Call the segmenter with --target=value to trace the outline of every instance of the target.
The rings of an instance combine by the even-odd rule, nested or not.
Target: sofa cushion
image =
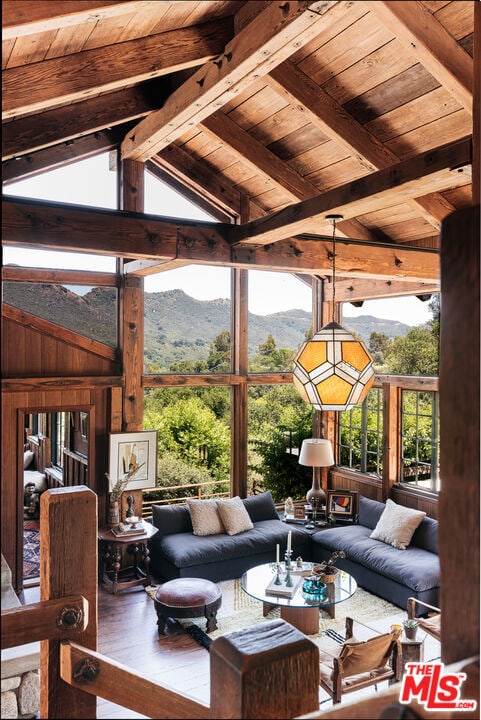
[[[274,563],[277,543],[283,551],[287,544],[288,531],[292,531],[292,544],[294,555],[305,552],[309,544],[309,533],[302,528],[289,526],[277,519],[267,520],[256,523],[252,530],[233,536],[225,534],[199,537],[193,537],[192,533],[182,533],[159,538],[157,534],[152,538],[151,546],[155,553],[158,549],[173,566],[185,568],[202,564],[218,563],[220,558],[227,561],[246,556],[256,557],[270,551]]]
[[[242,500],[253,523],[264,520],[278,519],[279,517],[272,496],[271,491],[267,491],[256,495],[250,496]]]
[[[179,533],[193,532],[193,528],[189,508],[185,505],[166,506],[152,505],[152,523],[159,531],[158,535],[167,535]]]
[[[415,530],[427,514],[423,511],[416,510],[396,504],[392,500],[387,499],[385,508],[376,526],[370,536],[372,538],[391,545],[400,550],[405,550],[410,543]]]
[[[227,535],[236,535],[242,532],[253,529],[254,526],[245,506],[240,497],[237,496],[232,498],[219,500],[216,501],[217,509],[223,526]]]
[[[424,549],[432,553],[437,554],[438,552],[438,522],[435,518],[425,517],[415,531],[411,541],[411,545]]]
[[[385,508],[384,503],[371,499],[361,495],[359,498],[359,502],[358,523],[372,530],[375,528]]]
[[[201,536],[205,536],[216,535],[224,532],[224,526],[218,511],[217,505],[215,500],[201,500],[188,498],[187,503],[191,517],[194,535]]]

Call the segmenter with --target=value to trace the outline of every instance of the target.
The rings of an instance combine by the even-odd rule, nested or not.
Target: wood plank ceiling
[[[228,224],[240,216],[242,225],[222,225],[219,231],[230,250],[230,261],[254,267],[269,255],[268,267],[286,269],[287,254],[304,257],[297,269],[327,278],[332,273],[329,244],[321,241],[333,232],[325,215],[336,212],[345,218],[337,225],[338,237],[359,241],[339,245],[338,278],[345,278],[351,297],[385,294],[387,279],[396,295],[438,286],[439,225],[451,211],[472,205],[471,169],[474,2],[433,0],[423,2],[281,1],[206,0],[202,1],[3,0],[3,180],[7,184],[106,150],[118,150],[119,158],[145,163],[150,171],[180,188],[199,204]],[[153,272],[152,263],[136,264],[136,272]],[[353,291],[352,278],[372,280]],[[142,258],[137,245],[130,256]],[[343,298],[341,282],[335,290]]]

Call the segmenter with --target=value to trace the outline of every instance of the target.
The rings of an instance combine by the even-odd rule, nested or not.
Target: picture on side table
[[[157,457],[157,431],[141,431],[130,433],[110,433],[109,469],[109,490],[110,492],[118,479],[129,473],[133,473],[124,490],[131,490],[156,487]]]
[[[327,514],[332,516],[337,520],[354,520],[357,510],[357,491],[343,490],[336,490],[327,490]]]

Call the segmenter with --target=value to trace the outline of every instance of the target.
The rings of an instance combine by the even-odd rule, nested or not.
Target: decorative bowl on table
[[[325,594],[326,588],[326,584],[318,577],[314,575],[311,575],[304,580],[303,585],[303,591],[311,595],[321,596]]]
[[[339,573],[339,569],[333,566],[329,566],[322,564],[315,565],[312,569],[313,574],[320,580],[324,583],[333,583],[336,579]]]

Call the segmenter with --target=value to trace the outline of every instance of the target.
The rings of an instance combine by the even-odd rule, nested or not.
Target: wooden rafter
[[[231,19],[219,19],[195,28],[190,27],[128,41],[115,45],[85,51],[77,54],[75,64],[70,56],[49,59],[40,63],[3,70],[3,95],[2,118],[8,118],[70,103],[91,96],[121,88],[183,69],[199,66],[221,53],[232,33]]]
[[[132,158],[145,161],[174,141],[187,130],[201,122],[240,93],[257,78],[266,74],[302,47],[337,19],[339,12],[345,12],[350,4],[339,0],[328,2],[308,2],[303,0],[283,4],[271,3],[230,41],[221,52],[219,58],[207,64],[195,73],[176,91],[172,94],[162,109],[152,113],[135,127],[133,132],[129,133],[122,144],[121,152],[122,158]]]
[[[306,200],[243,226],[231,228],[231,239],[233,243],[254,244],[268,244],[295,235],[303,233],[327,231],[328,224],[325,219],[326,213],[334,213],[349,218],[371,212],[381,207],[426,195],[434,180],[439,189],[449,189],[467,183],[463,168],[470,176],[471,154],[471,144],[469,140],[464,140],[407,160],[347,184],[328,191],[322,195]]]

